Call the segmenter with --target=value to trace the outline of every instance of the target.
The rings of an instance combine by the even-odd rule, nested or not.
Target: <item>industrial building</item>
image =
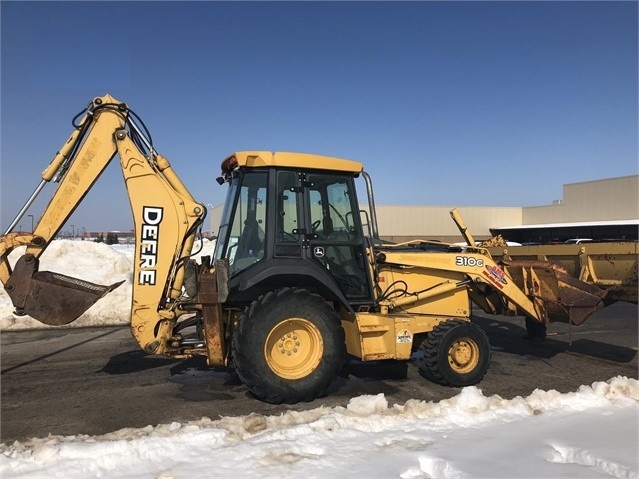
[[[454,207],[458,210],[469,229],[476,239],[481,240],[499,234],[508,240],[518,242],[563,242],[572,238],[589,238],[595,240],[614,239],[637,240],[639,225],[639,175],[628,176],[567,184],[563,185],[563,198],[544,206],[522,207],[495,207],[452,205],[431,206],[375,205],[380,237],[386,241],[401,242],[416,239],[427,239],[448,242],[457,242],[463,240],[449,213]],[[219,228],[223,204],[211,209],[211,230],[215,235]],[[368,205],[361,205],[364,210]]]

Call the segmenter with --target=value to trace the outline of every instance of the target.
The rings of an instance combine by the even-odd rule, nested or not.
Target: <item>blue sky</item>
[[[216,184],[220,161],[233,151],[254,149],[298,151],[336,156],[361,161],[373,178],[377,204],[515,206],[545,205],[562,196],[562,184],[638,174],[637,2],[41,2],[1,2],[1,80],[0,221],[3,231],[40,181],[40,174],[71,132],[71,118],[94,97],[109,93],[130,105],[151,131],[156,149],[167,157],[198,201],[216,205],[223,202],[226,189]],[[130,230],[133,224],[118,164],[115,160],[69,221],[77,230]],[[37,216],[53,191],[49,187],[29,213]],[[25,216],[20,225],[29,231],[31,219]]]

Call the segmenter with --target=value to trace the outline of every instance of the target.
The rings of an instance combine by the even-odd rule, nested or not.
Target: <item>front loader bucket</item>
[[[519,287],[533,302],[541,318],[548,322],[568,322],[572,324],[579,325],[595,312],[605,306],[603,300],[607,292],[595,286],[581,281],[573,277],[559,264],[546,261],[504,261],[501,266],[506,270],[513,280]]]
[[[121,285],[125,281],[121,281],[108,286],[103,286],[83,280],[48,271],[37,271],[39,261],[32,255],[24,255],[17,261],[13,272],[5,285],[5,289],[11,298],[18,314],[26,314],[47,325],[59,326],[71,323],[79,317],[90,307],[106,294]]]

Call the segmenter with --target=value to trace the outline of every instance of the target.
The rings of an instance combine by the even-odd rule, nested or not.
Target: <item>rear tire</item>
[[[321,395],[338,374],[344,363],[346,355],[345,336],[337,313],[319,296],[303,289],[285,288],[262,296],[248,307],[242,316],[232,342],[232,353],[236,371],[240,379],[256,398],[269,403],[293,403],[312,400]]]
[[[436,326],[424,342],[422,346],[426,368],[432,378],[441,384],[456,387],[463,387],[476,384],[481,381],[488,369],[490,362],[491,352],[488,338],[482,329],[476,325],[467,321],[457,320],[448,320]]]

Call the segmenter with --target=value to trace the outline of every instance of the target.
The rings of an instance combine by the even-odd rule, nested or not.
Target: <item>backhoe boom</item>
[[[0,277],[19,314],[27,314],[47,324],[66,324],[75,320],[96,301],[121,283],[102,286],[55,273],[38,270],[39,258],[117,153],[134,217],[135,247],[131,325],[133,335],[144,350],[150,353],[162,354],[168,351],[168,345],[176,320],[187,310],[177,308],[183,293],[185,265],[191,253],[195,237],[206,213],[205,208],[194,199],[175,173],[167,159],[155,152],[149,139],[144,136],[141,129],[131,118],[133,114],[126,105],[107,95],[93,100],[67,141],[42,174],[42,182],[22,210],[22,215],[42,188],[42,184],[53,180],[60,183],[32,233],[7,231],[0,239]],[[11,267],[7,258],[12,249],[22,245],[26,246],[25,254]]]

